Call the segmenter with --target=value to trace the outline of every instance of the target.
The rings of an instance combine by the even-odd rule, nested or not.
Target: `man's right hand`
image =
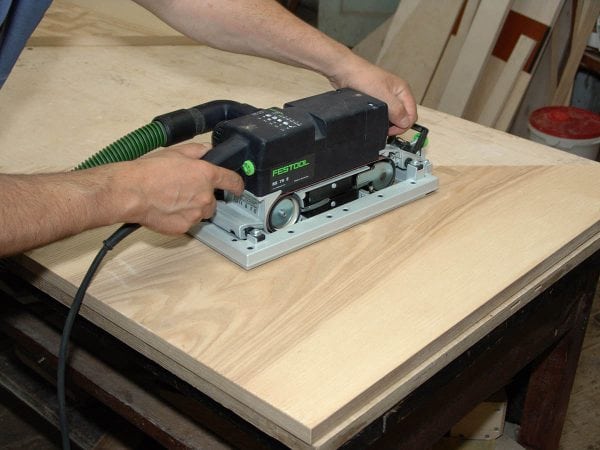
[[[211,150],[207,144],[185,144],[154,152],[137,160],[120,164],[119,173],[113,175],[116,185],[125,192],[129,202],[124,205],[125,216],[122,221],[138,223],[163,234],[177,234],[186,232],[191,226],[203,219],[211,218],[214,213],[216,205],[214,189],[223,189],[240,196],[244,188],[242,178],[235,172],[209,163],[199,159]]]

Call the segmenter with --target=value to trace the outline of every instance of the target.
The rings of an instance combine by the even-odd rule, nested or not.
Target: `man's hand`
[[[116,163],[74,172],[32,175],[0,175],[0,257],[31,249],[91,228],[125,222],[139,223],[156,231],[168,234],[184,233],[194,224],[213,215],[215,207],[214,189],[224,189],[240,195],[244,189],[241,177],[234,172],[199,160],[209,149],[207,145],[187,144],[161,150],[134,161]]]
[[[336,88],[349,87],[379,99],[387,103],[389,118],[391,124],[388,135],[400,134],[410,128],[417,119],[417,109],[415,100],[407,83],[400,78],[362,59],[350,57],[351,61],[342,65],[340,71],[329,78],[332,85]]]
[[[211,147],[200,144],[185,144],[156,152],[123,165],[121,174],[115,176],[123,181],[117,184],[131,196],[132,205],[128,207],[128,213],[123,221],[139,223],[156,231],[167,234],[183,233],[200,220],[212,217],[216,204],[214,189],[223,189],[239,195],[243,192],[243,182],[240,176],[233,171],[213,165],[200,159]]]

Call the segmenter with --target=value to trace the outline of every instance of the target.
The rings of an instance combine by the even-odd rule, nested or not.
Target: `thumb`
[[[404,105],[401,101],[396,98],[393,98],[393,101],[388,103],[388,107],[389,119],[393,126],[394,126],[402,132],[407,130],[411,126],[412,122],[411,118]]]

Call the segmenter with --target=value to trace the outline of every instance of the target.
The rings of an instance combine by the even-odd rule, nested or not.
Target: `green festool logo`
[[[280,175],[308,166],[309,164],[308,160],[304,159],[296,162],[291,163],[280,167],[272,170],[272,176],[276,176]]]

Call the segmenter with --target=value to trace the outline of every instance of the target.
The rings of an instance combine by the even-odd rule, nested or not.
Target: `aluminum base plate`
[[[430,174],[425,174],[416,180],[398,182],[384,189],[362,197],[321,214],[301,221],[275,232],[266,234],[264,240],[256,243],[249,240],[238,239],[232,234],[210,222],[202,222],[192,228],[188,233],[231,260],[246,269],[250,269],[311,244],[412,201],[420,198],[438,188],[438,178]]]

